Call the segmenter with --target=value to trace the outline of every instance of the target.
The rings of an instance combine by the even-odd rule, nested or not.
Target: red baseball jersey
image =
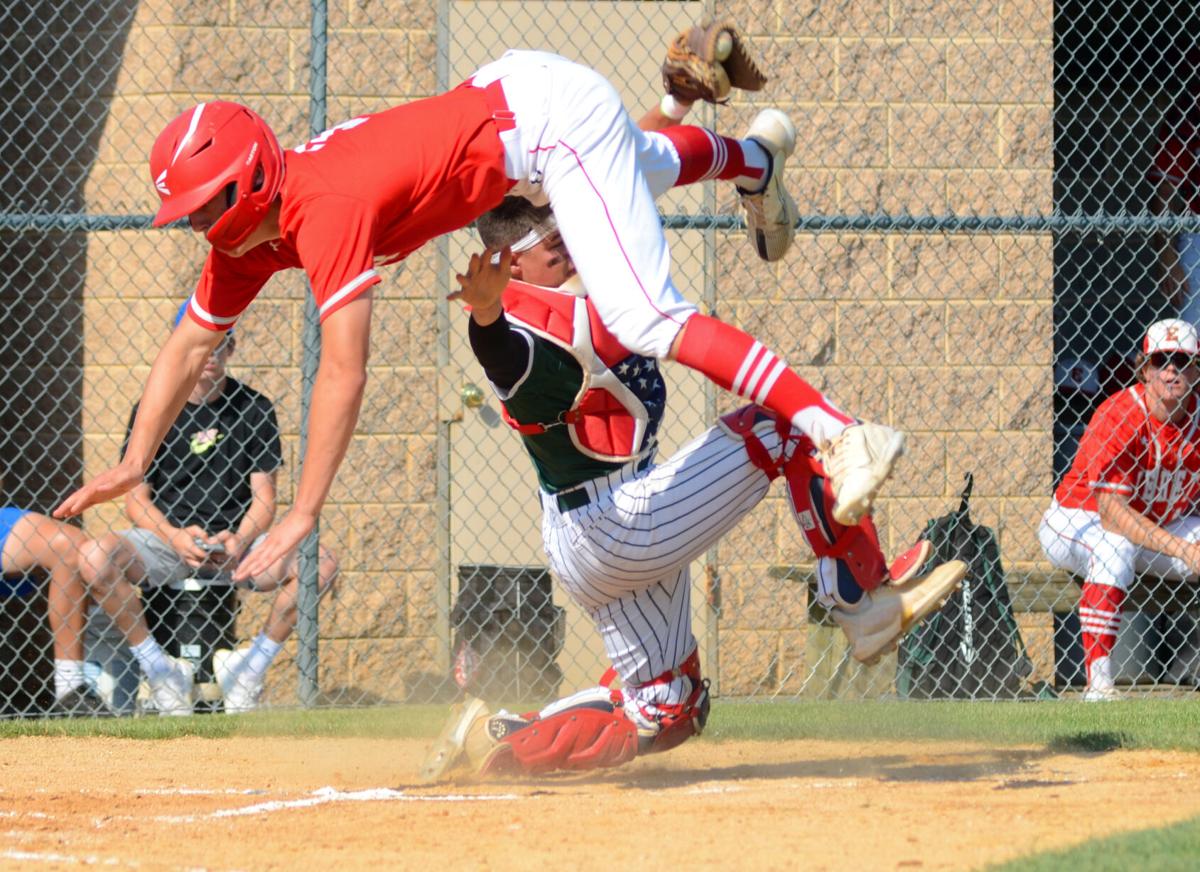
[[[1200,489],[1200,435],[1196,396],[1189,398],[1189,417],[1183,426],[1160,422],[1149,415],[1145,403],[1145,385],[1138,384],[1117,393],[1105,400],[1095,411],[1080,442],[1073,465],[1058,487],[1054,498],[1064,507],[1098,511],[1095,492],[1105,490],[1126,495],[1132,508],[1162,525],[1190,512]]]
[[[513,182],[506,178],[504,152],[489,97],[482,88],[461,87],[447,93],[341,123],[286,154],[280,219],[281,239],[260,245],[237,258],[212,249],[204,266],[189,312],[193,320],[209,329],[224,330],[232,325],[275,271],[299,267],[307,271],[322,320],[381,280],[374,267],[400,261],[431,239],[464,226],[499,203]]]
[[[1168,179],[1179,189],[1192,213],[1200,214],[1200,106],[1187,113],[1173,113],[1160,133],[1158,150],[1150,176],[1155,179]]]

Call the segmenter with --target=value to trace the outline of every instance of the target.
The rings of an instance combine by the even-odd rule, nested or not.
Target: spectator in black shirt
[[[126,496],[125,509],[135,529],[110,534],[83,546],[79,568],[95,599],[126,638],[148,682],[159,714],[184,715],[192,713],[193,664],[167,655],[150,633],[134,586],[159,586],[197,575],[216,575],[230,571],[262,538],[276,515],[276,474],[282,463],[279,431],[272,402],[263,395],[227,375],[226,365],[236,346],[232,329],[214,350],[183,411],[168,432],[143,482]],[[257,707],[267,669],[296,624],[297,559],[295,553],[250,580],[255,591],[277,591],[265,628],[248,648],[214,654],[214,669],[223,694],[226,713],[245,712]],[[338,568],[333,554],[322,547],[318,569],[322,595],[331,587]],[[176,316],[176,326],[184,313],[186,301]]]

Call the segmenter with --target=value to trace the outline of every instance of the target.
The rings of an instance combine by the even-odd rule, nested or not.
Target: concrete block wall
[[[884,547],[893,552],[911,541],[927,520],[954,507],[964,471],[976,473],[976,519],[999,529],[1006,564],[1015,569],[1040,565],[1034,529],[1049,493],[1051,459],[1051,250],[1049,236],[803,231],[781,264],[759,263],[740,234],[718,235],[718,314],[758,335],[846,409],[909,430],[912,447],[877,516]],[[778,105],[796,118],[800,141],[787,173],[802,214],[1047,214],[1052,210],[1051,27],[1047,5],[1029,0],[963,5],[946,2],[754,2],[724,3],[719,11],[744,21],[772,79],[767,91],[719,111],[722,132],[740,132],[762,105]],[[409,674],[445,672],[434,637],[437,578],[436,455],[439,399],[434,324],[444,281],[429,247],[388,272],[377,293],[374,357],[362,421],[323,520],[323,540],[342,561],[341,591],[322,611],[322,685],[349,700],[405,697]],[[304,4],[143,0],[131,21],[82,202],[89,213],[149,213],[155,205],[144,162],[153,136],[175,113],[198,99],[223,96],[250,103],[274,124],[285,147],[307,139],[309,22]],[[88,237],[80,301],[84,342],[81,365],[82,470],[90,476],[115,459],[129,411],[175,308],[194,283],[206,248],[188,232],[98,232]],[[721,545],[721,693],[796,692],[805,673],[805,601],[801,586],[771,578],[770,567],[810,561],[783,500],[774,497]],[[434,4],[338,0],[330,5],[329,123],[434,92]],[[292,496],[298,460],[303,277],[294,274],[275,279],[241,322],[233,372],[277,400],[285,445],[281,510]],[[291,702],[295,677],[284,659],[274,673],[271,701]],[[263,596],[248,600],[242,630],[252,634],[265,616]],[[112,506],[89,513],[89,531],[123,524]],[[729,190],[720,190],[721,209],[736,208]]]

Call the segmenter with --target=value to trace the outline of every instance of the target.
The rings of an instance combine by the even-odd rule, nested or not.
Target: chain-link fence
[[[253,664],[267,705],[348,705],[449,699],[476,660],[486,663],[487,694],[536,702],[594,683],[608,663],[590,619],[545,572],[536,478],[466,342],[466,315],[444,299],[477,239],[470,230],[431,243],[385,274],[375,299],[370,381],[358,428],[319,527],[276,587],[237,590],[222,567],[193,548],[229,528],[240,552],[261,529],[246,513],[285,511],[294,495],[320,338],[301,272],[277,276],[240,321],[222,363],[254,396],[196,397],[178,431],[173,469],[132,499],[88,511],[80,528],[44,518],[73,487],[116,461],[149,366],[198,276],[207,246],[184,228],[151,230],[146,158],[152,138],[182,108],[216,96],[248,103],[271,122],[286,148],[348,117],[445,91],[509,47],[547,48],[594,66],[615,84],[634,117],[661,96],[658,66],[667,37],[714,12],[738,19],[771,80],[765,90],[695,110],[688,120],[738,137],[762,107],[781,107],[795,120],[799,139],[785,176],[801,210],[795,244],[780,263],[762,263],[747,243],[736,192],[726,182],[681,189],[660,200],[680,288],[703,307],[760,339],[847,410],[906,430],[911,446],[874,514],[884,552],[898,554],[927,529],[974,561],[963,591],[896,654],[862,667],[814,596],[813,560],[779,488],[693,567],[692,617],[703,665],[717,695],[760,698],[1078,695],[1092,665],[1132,692],[1190,693],[1200,672],[1195,575],[1185,525],[1164,541],[1121,510],[1161,522],[1163,505],[1138,502],[1157,485],[1189,516],[1195,481],[1190,407],[1159,424],[1169,360],[1136,358],[1148,325],[1167,316],[1200,319],[1200,14],[1190,2],[751,3],[521,2],[81,0],[71,4],[26,0],[0,10],[0,300],[4,307],[5,486],[3,711],[12,716],[48,712],[66,688],[90,688],[121,713],[155,706],[138,677],[156,665],[131,650],[145,630],[196,668],[197,707],[253,708],[260,686],[217,681]],[[1100,401],[1142,382],[1120,463],[1083,471],[1115,497],[1038,532]],[[682,366],[665,365],[671,403],[659,443],[664,457],[737,403]],[[1103,529],[1180,555],[1187,569],[1124,554],[1121,573],[1096,556]],[[241,458],[214,493],[188,464],[236,442]],[[969,515],[955,515],[966,474],[974,476]],[[1047,555],[1064,529],[1084,546]],[[157,543],[120,533],[157,529]]]

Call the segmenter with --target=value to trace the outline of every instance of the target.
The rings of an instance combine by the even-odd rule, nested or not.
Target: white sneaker
[[[263,691],[263,682],[251,674],[245,667],[245,662],[250,652],[250,647],[236,650],[222,649],[213,652],[213,670],[224,699],[223,707],[226,714],[235,714],[249,712],[258,708],[261,695]]]
[[[776,109],[765,109],[758,114],[747,131],[745,138],[753,140],[763,146],[770,155],[769,173],[764,189],[755,193],[737,188],[745,211],[749,234],[760,258],[768,262],[780,260],[793,242],[798,214],[796,204],[785,188],[783,175],[785,160],[794,152],[796,145],[796,132],[794,124],[786,114]]]
[[[821,459],[831,480],[835,501],[832,513],[837,522],[846,526],[853,526],[870,511],[877,493],[890,474],[895,462],[904,452],[905,438],[903,433],[883,425],[871,423],[863,423],[847,427],[841,434],[820,447]]]
[[[185,716],[193,714],[193,704],[192,695],[194,683],[195,665],[189,661],[165,655],[172,669],[163,675],[147,679],[154,705],[160,716]]]
[[[1119,699],[1120,695],[1114,686],[1097,685],[1087,687],[1082,696],[1082,700],[1086,702],[1111,702]]]
[[[940,607],[959,584],[967,572],[967,564],[962,561],[950,561],[936,567],[927,574],[898,585],[886,584],[866,594],[852,610],[839,606],[829,612],[842,629],[851,645],[852,656],[861,663],[874,664],[883,654],[896,648],[901,637],[924,618]]]

